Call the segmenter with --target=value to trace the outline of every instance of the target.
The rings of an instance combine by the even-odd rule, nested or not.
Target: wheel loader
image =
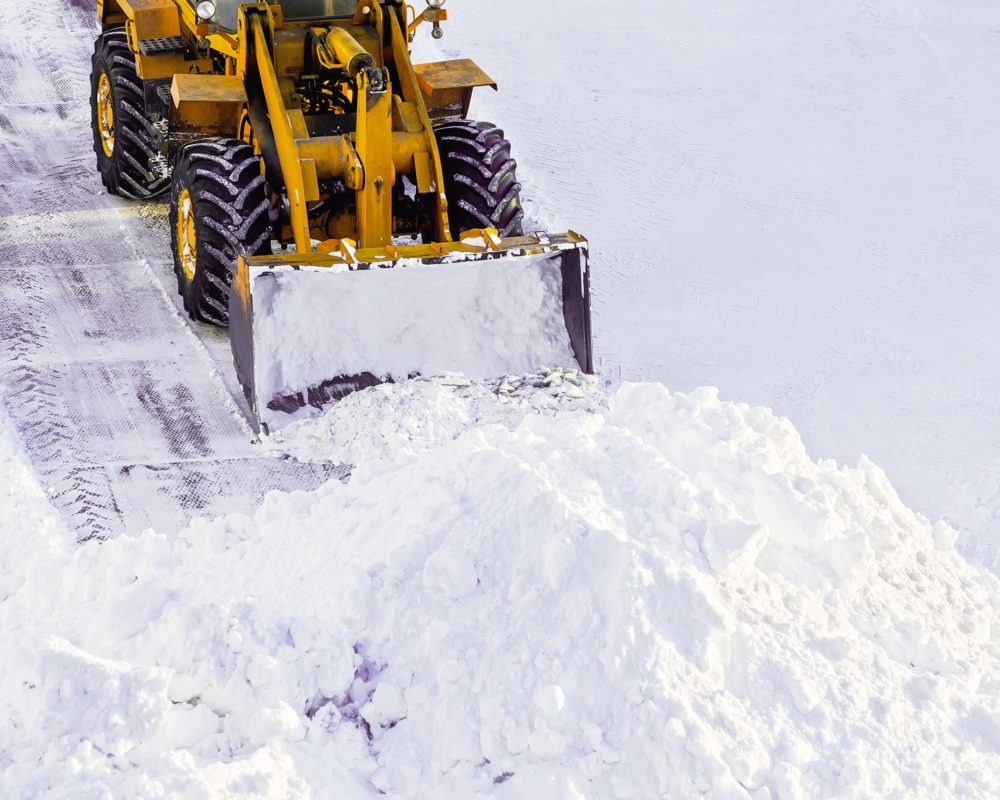
[[[235,367],[257,429],[265,433],[361,388],[449,371],[480,379],[547,366],[593,371],[588,243],[576,233],[525,233],[512,145],[495,125],[468,119],[473,89],[497,84],[468,58],[414,65],[409,48],[421,26],[440,39],[446,0],[429,0],[421,11],[399,0],[96,0],[101,27],[92,62],[92,125],[98,169],[107,192],[133,200],[169,197],[169,227],[179,293],[193,321],[229,327]]]

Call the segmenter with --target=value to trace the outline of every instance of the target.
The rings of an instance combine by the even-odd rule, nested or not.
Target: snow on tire
[[[187,144],[178,153],[173,172],[170,211],[171,238],[179,292],[192,319],[218,325],[228,325],[229,291],[237,259],[242,255],[258,255],[270,251],[271,231],[270,210],[259,158],[248,144],[235,139],[213,138]]]
[[[519,236],[523,234],[522,226],[523,212],[520,199],[521,186],[516,179],[516,162],[511,156],[511,144],[505,137],[503,131],[491,123],[465,120],[440,123],[435,129],[444,175],[446,195],[449,203],[449,220],[454,236],[468,229],[493,227],[503,236]]]

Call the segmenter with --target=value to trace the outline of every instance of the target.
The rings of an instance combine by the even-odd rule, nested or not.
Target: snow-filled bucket
[[[357,390],[422,375],[458,372],[476,380],[545,367],[575,368],[593,373],[587,240],[573,233],[501,239],[485,235],[443,245],[401,246],[369,251],[342,246],[337,252],[240,258],[230,298],[230,334],[237,373],[257,423],[265,433]]]

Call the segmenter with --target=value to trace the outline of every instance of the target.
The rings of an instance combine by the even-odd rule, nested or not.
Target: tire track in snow
[[[300,463],[266,457],[254,440],[234,398],[235,381],[225,382],[218,355],[225,336],[193,326],[182,318],[151,261],[164,246],[164,237],[140,221],[165,216],[162,204],[131,204],[104,195],[94,168],[89,118],[89,55],[96,30],[92,3],[45,1],[39,6],[10,10],[0,31],[0,165],[6,180],[0,202],[0,381],[5,402],[53,503],[67,519],[79,542],[152,526],[165,533],[185,525],[192,516],[251,510],[272,489],[312,488],[332,477],[346,477],[346,467]],[[198,334],[218,344],[210,354]]]

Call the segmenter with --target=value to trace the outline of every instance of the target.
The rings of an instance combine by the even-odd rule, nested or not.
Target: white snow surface
[[[417,263],[392,268],[355,271],[314,268],[290,269],[263,273],[253,278],[255,386],[261,420],[273,427],[286,421],[284,414],[267,410],[268,401],[277,396],[292,395],[337,377],[366,373],[403,379],[414,373],[431,374],[450,369],[478,379],[541,367],[577,366],[563,318],[561,258],[557,255],[512,257],[508,259],[428,265]]]
[[[1000,654],[997,579],[955,553],[955,531],[907,510],[880,469],[864,459],[853,469],[809,458],[792,424],[764,409],[720,401],[713,389],[677,395],[654,383],[622,386],[601,404],[591,391],[559,410],[521,385],[522,400],[543,410],[503,424],[473,424],[456,435],[408,435],[407,402],[423,407],[434,390],[441,408],[474,420],[482,394],[441,381],[377,388],[393,443],[357,468],[347,485],[334,481],[311,493],[272,494],[255,513],[198,521],[176,538],[148,531],[78,548],[53,519],[6,425],[0,428],[0,466],[9,478],[0,498],[4,561],[0,635],[0,792],[4,798],[366,798],[655,798],[993,798],[1000,774]]]

